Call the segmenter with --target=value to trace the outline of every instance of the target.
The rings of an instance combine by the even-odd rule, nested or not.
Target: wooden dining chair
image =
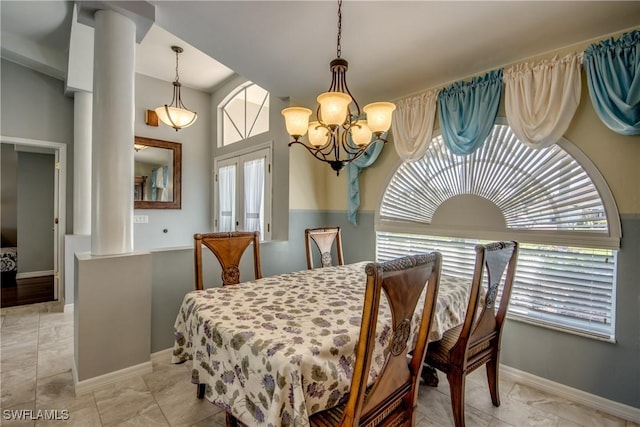
[[[338,261],[337,265],[344,265],[341,237],[341,227],[333,227],[329,228],[313,228],[305,230],[305,239],[307,266],[308,270],[314,268],[313,265],[312,241],[320,252],[321,260],[321,267],[325,267],[333,265],[332,254],[332,249],[335,242]]]
[[[194,234],[195,278],[195,286],[196,290],[203,290],[203,282],[202,247],[204,245],[211,250],[220,263],[222,270],[221,274],[223,286],[238,284],[240,282],[239,263],[246,249],[253,243],[253,254],[254,274],[256,279],[261,278],[260,252],[259,239],[259,232],[227,232],[199,234]]]
[[[312,415],[309,422],[313,426],[415,426],[418,386],[429,334],[436,307],[441,265],[441,253],[434,253],[409,256],[383,263],[371,263],[366,266],[367,281],[362,320],[349,396],[344,404]],[[379,328],[388,326],[391,333],[391,338],[384,352],[385,362],[372,385],[367,385],[375,347],[377,343],[376,335],[382,332]],[[387,325],[378,324],[380,305],[383,290],[393,317]],[[412,319],[417,309],[421,316],[414,349],[409,341],[412,327]],[[417,305],[426,286],[424,304]]]
[[[475,267],[465,319],[462,324],[444,333],[442,339],[429,344],[426,359],[427,364],[445,373],[449,383],[454,422],[456,427],[463,427],[465,423],[464,409],[465,405],[465,376],[485,364],[492,402],[495,407],[500,405],[498,382],[498,369],[500,353],[502,327],[509,302],[515,273],[519,247],[518,242],[496,242],[484,245],[477,245]],[[484,293],[480,290],[484,281]]]

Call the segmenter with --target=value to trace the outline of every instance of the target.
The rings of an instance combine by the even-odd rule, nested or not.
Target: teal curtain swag
[[[618,40],[609,39],[590,45],[584,52],[584,66],[586,72],[589,92],[592,103],[599,117],[605,125],[615,132],[625,135],[640,135],[640,31],[636,30],[622,35]]]
[[[363,169],[369,167],[376,161],[384,146],[383,142],[379,140],[369,146],[363,154],[357,159],[347,164],[347,195],[348,199],[347,216],[348,221],[353,225],[357,225],[357,211],[360,205],[359,175]],[[388,138],[388,132],[382,135],[383,140]]]
[[[464,155],[472,153],[481,146],[493,127],[497,114],[502,91],[502,69],[492,71],[483,76],[476,77],[470,82],[457,82],[442,90],[438,95],[439,120],[445,145],[456,155]]]

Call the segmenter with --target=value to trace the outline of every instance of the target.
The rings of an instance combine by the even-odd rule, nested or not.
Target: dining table
[[[309,415],[339,404],[349,391],[361,321],[366,283],[365,261],[346,265],[305,270],[275,275],[224,287],[214,287],[186,293],[174,324],[175,342],[172,355],[172,363],[192,362],[192,383],[205,385],[205,398],[248,426],[309,426]],[[466,312],[470,283],[467,279],[441,274],[436,312],[429,336],[430,341],[440,339],[445,331],[461,323]],[[384,363],[386,345],[391,337],[389,321],[391,315],[386,300],[383,296],[376,334],[376,344],[369,380],[371,384]],[[414,315],[412,330],[412,343],[416,339],[419,316]]]

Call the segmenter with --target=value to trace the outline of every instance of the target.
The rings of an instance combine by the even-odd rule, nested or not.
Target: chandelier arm
[[[181,98],[181,87],[178,87],[177,90],[177,95],[179,107],[186,110],[191,111],[190,109],[185,106]]]
[[[288,146],[290,147],[294,144],[299,144],[308,150],[310,154],[311,154],[316,158],[320,160],[326,162],[330,162],[334,160],[329,157],[331,153],[331,149],[327,154],[321,150],[323,147],[310,146],[301,141],[294,141],[289,142]],[[330,145],[326,145],[330,147]]]
[[[364,151],[370,144],[365,145],[367,146],[362,147],[358,146],[354,146],[351,144],[349,144],[347,131],[346,133],[346,130],[343,134],[343,138],[342,139],[341,144],[345,153],[351,156],[357,155],[361,152],[359,151]]]

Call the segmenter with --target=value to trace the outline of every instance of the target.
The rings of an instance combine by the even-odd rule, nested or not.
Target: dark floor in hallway
[[[54,299],[54,282],[53,275],[37,277],[17,279],[11,283],[2,282],[0,307],[8,307],[29,304],[51,301]]]

